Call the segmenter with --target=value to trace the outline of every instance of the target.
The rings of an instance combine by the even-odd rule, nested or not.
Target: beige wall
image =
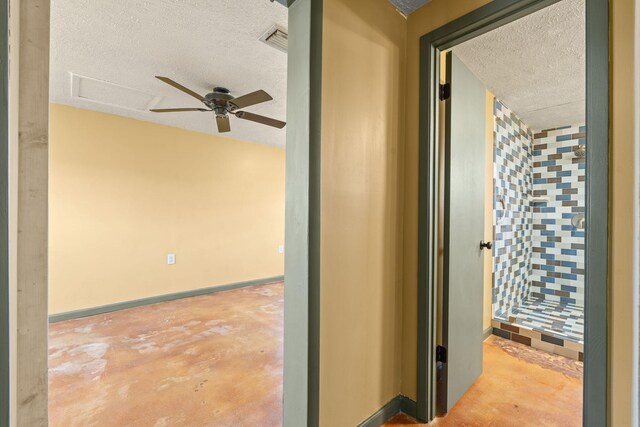
[[[633,54],[638,54],[633,45],[633,0],[611,0],[612,14],[612,70],[612,105],[611,196],[611,275],[610,279],[611,299],[611,364],[610,368],[611,384],[612,426],[628,426],[631,420],[632,324],[632,259],[633,141]],[[412,398],[416,398],[416,349],[417,315],[415,302],[417,297],[417,264],[418,140],[418,104],[419,37],[485,4],[486,0],[434,0],[409,16],[407,46],[407,80],[406,113],[404,221],[404,252],[402,392]]]
[[[283,275],[283,255],[278,253],[278,245],[284,244],[284,149],[226,138],[59,105],[50,105],[49,313],[57,313],[163,294],[274,276]],[[176,265],[166,265],[167,253],[176,253]]]
[[[402,158],[406,20],[385,0],[325,0],[323,33],[321,227],[320,426],[354,426],[367,418],[400,392],[401,310],[401,231]]]

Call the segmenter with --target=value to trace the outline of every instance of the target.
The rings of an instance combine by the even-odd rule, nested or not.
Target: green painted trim
[[[608,335],[609,317],[609,232],[609,124],[609,2],[605,0],[586,0],[586,115],[588,151],[586,161],[586,215],[588,219],[585,242],[585,343],[584,350],[583,425],[587,427],[606,426],[609,421],[609,400],[608,355],[609,339]]]
[[[586,103],[588,134],[590,150],[587,156],[586,209],[588,217],[585,264],[585,308],[588,320],[585,326],[585,367],[583,421],[585,426],[602,426],[607,424],[608,417],[608,273],[609,237],[608,233],[609,137],[609,103],[601,101],[609,99],[609,5],[607,0],[586,0],[586,44],[587,98]],[[444,50],[548,6],[559,0],[496,0],[421,37],[420,44],[419,200],[418,253],[418,323],[417,416],[422,421],[430,421],[434,416],[435,334],[435,310],[434,306],[435,278],[435,233],[437,222],[437,126],[439,70],[439,53]]]
[[[415,417],[416,406],[416,402],[403,395],[398,395],[381,408],[357,426],[358,427],[380,427],[396,415],[400,413],[403,413],[412,417]]]
[[[284,280],[284,276],[277,276],[268,278],[259,279],[229,284],[209,287],[185,291],[166,294],[138,299],[82,309],[49,315],[49,323],[53,323],[92,316],[142,306],[204,295],[232,290],[240,288],[278,282]]]
[[[320,235],[321,95],[323,0],[298,0],[289,7],[289,26],[287,101],[286,186],[285,203],[285,268],[286,284],[284,318],[284,351],[283,426],[288,427],[319,426],[320,340]]]
[[[0,425],[9,425],[10,371],[10,348],[9,287],[9,158],[9,143],[8,120],[9,111],[8,98],[9,85],[8,78],[8,1],[5,1],[0,11],[0,71],[2,78],[0,85],[0,145],[2,149],[0,153],[0,344],[0,395]]]

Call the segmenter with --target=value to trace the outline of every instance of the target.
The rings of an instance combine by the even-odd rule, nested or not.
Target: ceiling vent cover
[[[288,44],[288,33],[282,28],[276,25],[275,25],[267,31],[259,40],[287,54]]]

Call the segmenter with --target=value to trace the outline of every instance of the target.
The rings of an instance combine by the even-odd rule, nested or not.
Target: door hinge
[[[442,101],[449,99],[451,94],[451,88],[450,83],[446,83],[444,84],[440,84],[439,91],[440,89],[439,95],[439,99]]]
[[[438,345],[436,348],[436,362],[448,363],[447,362],[447,351],[446,347]]]

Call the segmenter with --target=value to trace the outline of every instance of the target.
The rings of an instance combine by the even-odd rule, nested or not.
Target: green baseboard
[[[381,427],[394,416],[400,413],[403,413],[416,419],[417,409],[417,405],[415,401],[403,395],[398,395],[381,408],[375,413],[362,422],[356,427]]]
[[[493,327],[491,326],[488,327],[488,328],[483,331],[483,341],[484,341],[489,337],[492,335],[493,331]]]
[[[276,282],[284,280],[284,276],[277,276],[273,277],[253,280],[192,290],[172,293],[133,300],[82,309],[49,315],[48,319],[50,323],[87,317],[110,312],[169,301],[231,290],[249,286]]]

